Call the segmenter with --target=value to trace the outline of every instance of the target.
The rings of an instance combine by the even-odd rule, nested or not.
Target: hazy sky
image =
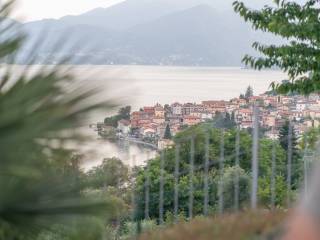
[[[21,21],[25,22],[29,21],[42,19],[47,18],[59,18],[68,15],[77,15],[91,10],[98,7],[107,7],[125,0],[17,0],[17,9],[14,14],[14,17]],[[244,2],[249,3],[253,3],[256,5],[263,5],[272,2],[272,0],[243,0]],[[214,1],[225,1],[230,2],[230,9],[231,7],[231,3],[235,0],[211,0]],[[303,2],[306,0],[294,0],[299,2]]]
[[[17,9],[14,15],[22,21],[28,21],[37,20],[45,18],[58,18],[67,15],[80,14],[95,8],[100,7],[107,7],[111,5],[123,1],[121,0],[17,0]]]

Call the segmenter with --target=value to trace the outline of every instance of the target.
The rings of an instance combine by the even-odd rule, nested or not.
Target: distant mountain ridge
[[[58,63],[63,57],[71,56],[73,64],[128,64],[161,65],[212,66],[240,66],[242,57],[246,53],[252,53],[251,45],[253,41],[263,39],[274,39],[255,32],[231,10],[231,0],[225,0],[219,7],[210,0],[128,0],[109,8],[98,8],[78,16],[67,16],[57,20],[50,19],[23,24],[24,31],[31,36],[24,48],[24,55],[19,56],[19,62],[25,62],[29,53],[35,53],[36,44],[37,63]],[[40,38],[42,44],[37,44]],[[58,43],[63,40],[62,44]]]

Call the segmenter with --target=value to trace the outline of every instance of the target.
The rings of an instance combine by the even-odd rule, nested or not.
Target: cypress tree
[[[167,124],[164,135],[164,139],[166,139],[171,140],[172,138],[172,136],[169,124]]]

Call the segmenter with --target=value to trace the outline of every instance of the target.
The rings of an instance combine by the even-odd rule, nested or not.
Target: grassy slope
[[[204,218],[199,218],[187,223],[181,223],[175,226],[164,229],[143,234],[140,238],[140,240],[196,240],[210,240],[214,239],[223,240],[261,239],[277,239],[281,231],[286,214],[283,212],[276,212],[272,213],[267,211],[262,211],[258,212],[248,212],[236,214],[225,215],[220,217]]]

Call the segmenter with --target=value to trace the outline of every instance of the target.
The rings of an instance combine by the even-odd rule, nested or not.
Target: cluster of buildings
[[[178,132],[185,126],[190,126],[198,124],[205,121],[212,120],[215,115],[215,110],[209,107],[209,105],[190,103],[181,104],[179,103],[175,103],[163,106],[159,104],[152,107],[143,107],[140,111],[132,112],[130,121],[131,125],[131,129],[138,129],[141,136],[154,137],[158,136],[161,139],[164,135],[166,129],[168,125],[173,136]],[[220,110],[224,109],[225,103],[222,101],[215,104]]]
[[[212,120],[218,114],[229,114],[237,125],[242,129],[252,128],[253,124],[254,113],[253,106],[258,106],[259,110],[259,119],[260,125],[265,131],[266,136],[273,139],[278,136],[279,130],[287,120],[291,120],[297,134],[303,134],[308,128],[320,126],[320,98],[317,94],[308,97],[298,96],[274,96],[266,94],[262,94],[258,96],[253,96],[246,99],[242,98],[235,98],[228,101],[204,101],[200,104],[196,103],[175,103],[163,106],[159,104],[149,107],[144,107],[138,111],[132,112],[130,120],[120,120],[118,123],[118,130],[124,134],[134,133],[137,137],[162,139],[165,131],[168,125],[173,136],[186,126],[190,126]]]

